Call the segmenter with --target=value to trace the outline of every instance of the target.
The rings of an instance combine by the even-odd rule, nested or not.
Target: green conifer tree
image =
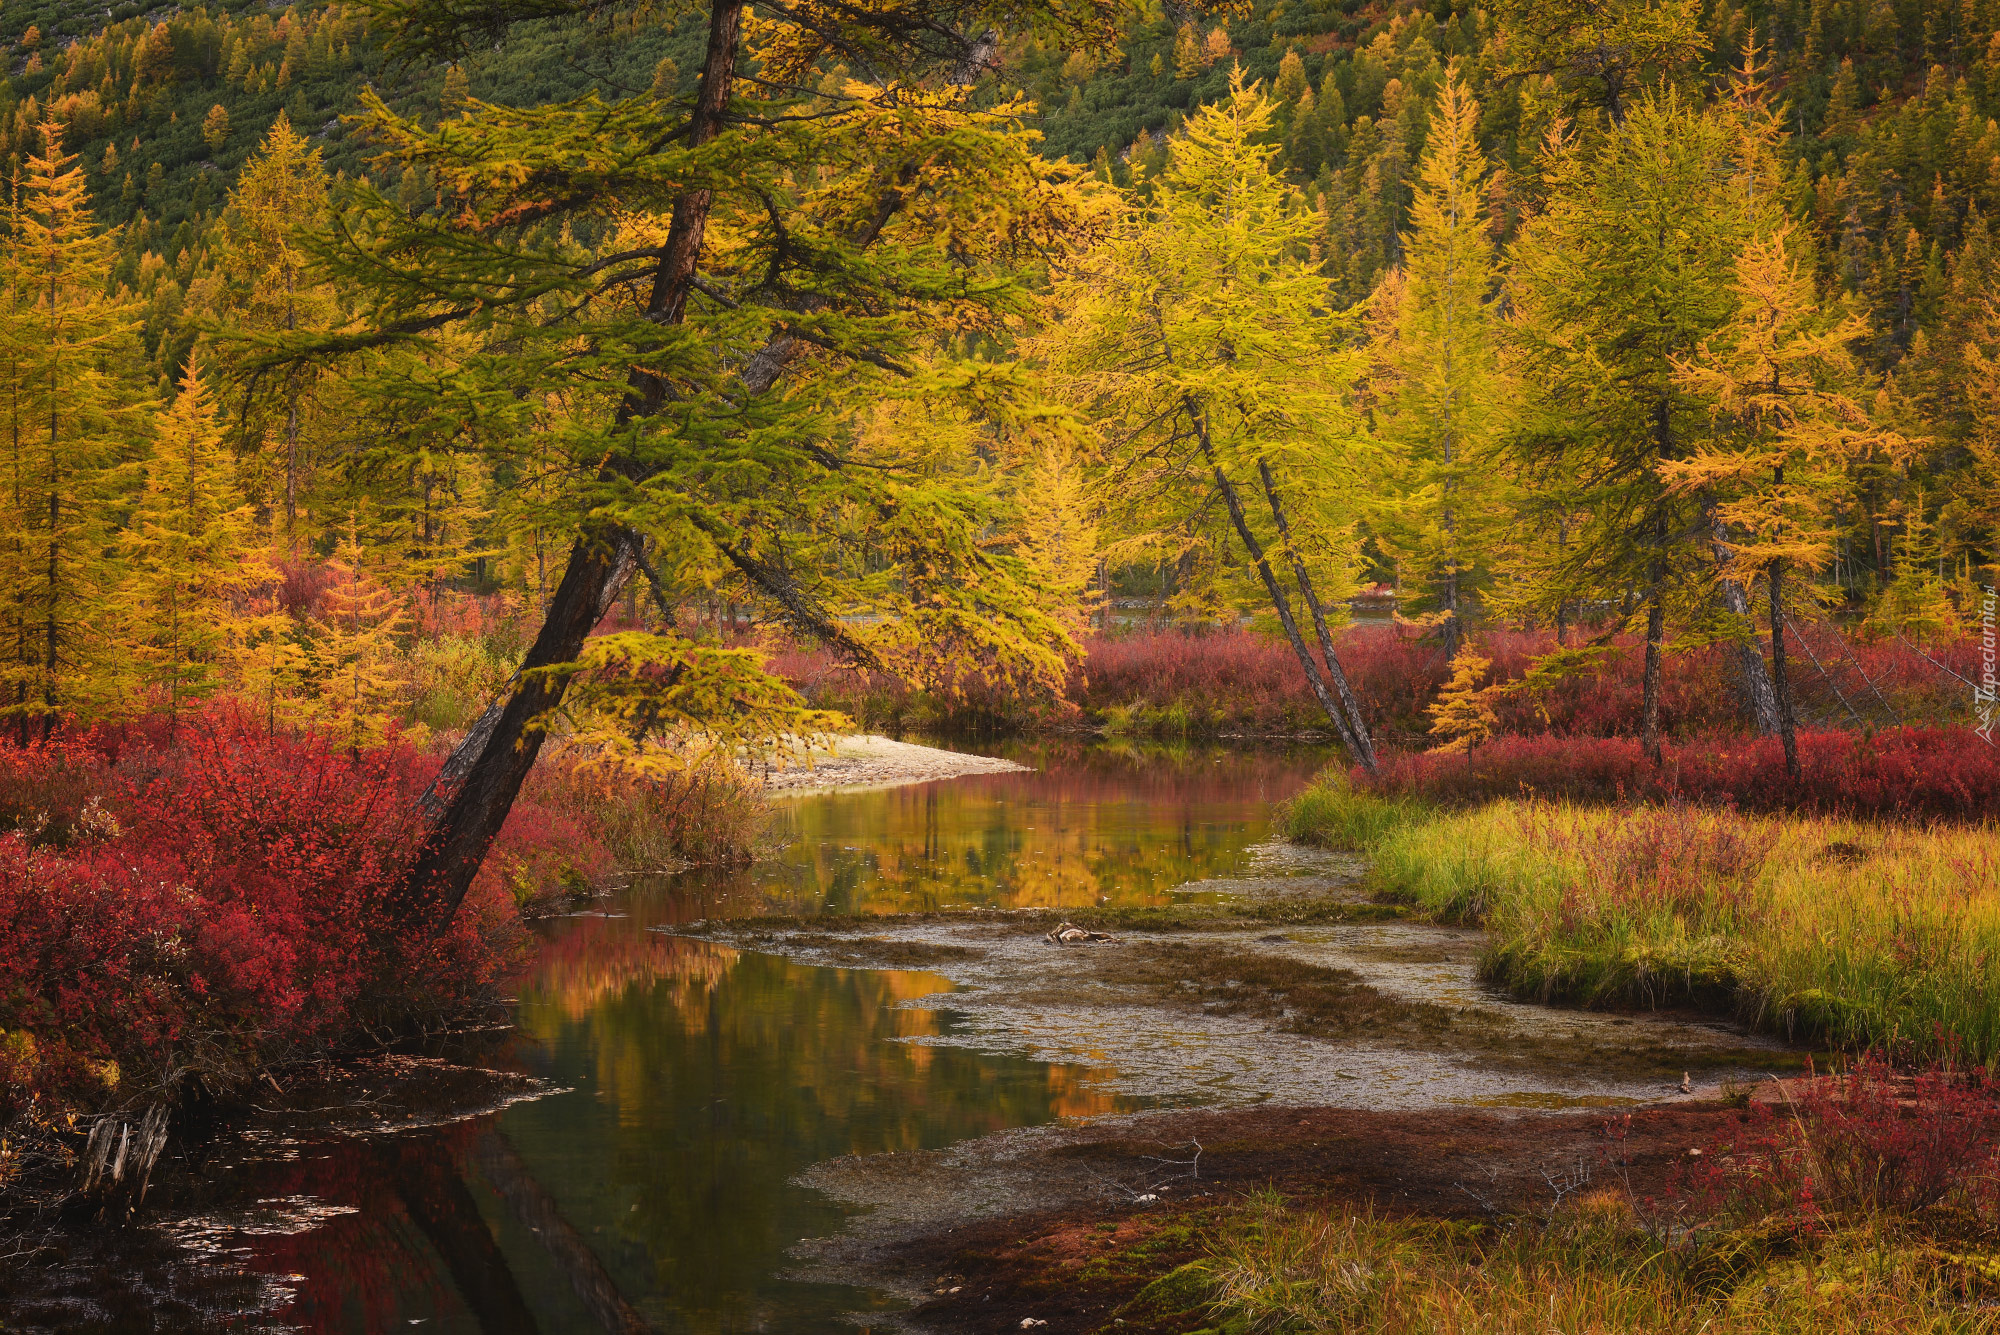
[[[1707,588],[1704,531],[1695,501],[1668,488],[1658,466],[1683,457],[1707,429],[1707,405],[1680,377],[1681,364],[1727,324],[1737,307],[1731,280],[1744,235],[1742,212],[1727,191],[1734,135],[1728,123],[1669,91],[1629,107],[1622,133],[1579,144],[1573,136],[1553,135],[1538,166],[1551,191],[1547,209],[1525,224],[1512,252],[1510,350],[1525,409],[1509,440],[1523,469],[1591,481],[1577,499],[1587,521],[1576,533],[1561,584],[1592,587],[1600,599],[1634,594],[1646,614],[1642,736],[1649,756],[1660,761],[1660,684],[1669,606],[1693,587]]]
[[[238,615],[237,601],[254,585],[271,575],[262,562],[252,509],[235,489],[234,467],[198,362],[191,358],[172,407],[159,416],[143,489],[119,542],[125,565],[125,627],[143,685],[163,691],[171,727],[188,705],[212,693],[220,686]]]
[[[18,202],[10,209],[0,274],[6,292],[4,342],[8,469],[4,522],[6,643],[0,649],[0,714],[13,720],[21,736],[50,731],[64,714],[90,718],[119,703],[119,666],[111,605],[118,581],[110,559],[112,506],[119,466],[130,458],[144,389],[133,373],[144,363],[133,304],[105,296],[104,285],[118,251],[116,230],[99,231],[90,215],[87,182],[76,157],[63,151],[61,128],[51,121],[42,125],[42,150],[30,156]]]
[[[1371,514],[1371,525],[1389,553],[1418,579],[1427,609],[1438,612],[1447,655],[1457,653],[1469,601],[1493,576],[1492,548],[1508,514],[1494,448],[1507,425],[1510,393],[1499,363],[1500,321],[1495,305],[1494,258],[1484,207],[1487,164],[1475,138],[1480,108],[1453,74],[1440,90],[1404,246],[1404,265],[1382,285],[1375,304],[1377,427],[1389,483]]]

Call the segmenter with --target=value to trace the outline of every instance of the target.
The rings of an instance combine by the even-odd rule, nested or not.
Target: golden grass
[[[2000,1332],[2000,1311],[1987,1306],[1991,1259],[1938,1245],[1896,1221],[1863,1218],[1811,1236],[1766,1227],[1712,1237],[1699,1244],[1670,1243],[1643,1227],[1618,1192],[1603,1192],[1564,1207],[1550,1219],[1483,1225],[1430,1220],[1395,1221],[1288,1208],[1273,1194],[1256,1199],[1216,1243],[1207,1265],[1223,1332],[1334,1332],[1355,1335],[1648,1335],[1666,1331],[1720,1335],[1793,1335],[1803,1332]]]
[[[1985,1063],[2000,1054],[2000,829],[1992,824],[1923,826],[1801,817],[1758,817],[1682,806],[1607,808],[1518,799],[1451,813],[1404,805],[1364,811],[1371,799],[1350,791],[1295,803],[1294,837],[1306,812],[1321,813],[1333,830],[1327,841],[1363,845],[1374,855],[1377,889],[1445,920],[1483,923],[1493,935],[1485,962],[1488,975],[1529,996],[1582,1003],[1695,1004],[1730,1008],[1767,1027],[1851,1047],[1891,1044],[1926,1053],[1957,1044],[1962,1055]]]

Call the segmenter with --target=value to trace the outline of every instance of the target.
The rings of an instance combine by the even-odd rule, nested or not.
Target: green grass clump
[[[1318,847],[1347,851],[1367,851],[1391,831],[1428,817],[1430,808],[1411,798],[1389,798],[1357,790],[1337,771],[1328,771],[1282,810],[1278,826],[1284,838]]]

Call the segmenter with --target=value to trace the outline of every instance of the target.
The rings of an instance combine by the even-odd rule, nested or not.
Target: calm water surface
[[[1173,886],[1241,870],[1249,846],[1267,839],[1273,806],[1298,791],[1327,756],[1310,750],[1246,752],[1048,746],[1007,751],[1038,771],[787,800],[776,819],[783,853],[747,868],[662,878],[610,901],[605,915],[558,920],[518,992],[520,1033],[509,1060],[569,1090],[441,1131],[301,1148],[298,1159],[259,1169],[250,1194],[352,1209],[306,1232],[247,1237],[255,1265],[297,1288],[287,1320],[310,1331],[795,1332],[840,1328],[839,1314],[876,1309],[882,1299],[862,1289],[784,1279],[792,1244],[839,1229],[842,1209],[790,1180],[808,1165],[837,1155],[933,1147],[1011,1127],[1136,1109],[1137,1101],[1105,1091],[1106,1069],[1045,1063],[921,1041],[950,1031],[951,1012],[897,1006],[950,985],[928,973],[823,968],[648,931],[658,925],[725,916],[908,911],[954,907],[1165,903]]]

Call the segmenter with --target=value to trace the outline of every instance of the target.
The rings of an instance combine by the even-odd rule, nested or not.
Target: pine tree
[[[1571,135],[1553,135],[1539,165],[1551,192],[1546,210],[1525,224],[1512,252],[1510,349],[1525,409],[1509,440],[1522,468],[1593,481],[1577,499],[1583,517],[1561,582],[1609,598],[1635,589],[1646,614],[1642,733],[1649,757],[1660,761],[1659,693],[1669,604],[1703,582],[1698,505],[1670,489],[1657,471],[1661,463],[1683,457],[1706,428],[1706,405],[1680,378],[1680,366],[1732,318],[1737,306],[1730,283],[1744,222],[1721,183],[1728,179],[1733,138],[1727,123],[1668,92],[1630,108],[1621,133],[1580,145]]]
[[[10,210],[3,255],[7,320],[0,332],[5,348],[8,439],[4,600],[7,640],[0,652],[0,709],[23,737],[52,729],[62,715],[90,716],[111,709],[119,700],[117,660],[110,601],[118,582],[108,556],[116,470],[130,455],[143,388],[130,375],[142,361],[133,306],[104,296],[104,282],[117,253],[117,234],[96,229],[89,210],[87,184],[75,156],[63,152],[60,127],[49,121],[42,126],[43,150],[29,157],[18,203]]]
[[[1283,106],[1291,106],[1309,89],[1303,62],[1295,49],[1287,48],[1281,60],[1278,74],[1272,86],[1271,96]]]
[[[227,110],[222,104],[218,103],[213,105],[203,121],[202,136],[212,154],[219,153],[228,140],[230,133],[230,118]]]
[[[398,684],[392,672],[397,636],[409,628],[402,598],[372,575],[360,540],[358,519],[352,515],[327,566],[334,579],[323,595],[323,614],[313,620],[308,651],[315,690],[315,714],[328,733],[353,749],[378,744],[385,734],[397,699]]]
[[[1907,441],[1872,422],[1861,393],[1861,375],[1849,349],[1867,330],[1859,317],[1829,318],[1813,287],[1810,268],[1790,254],[1790,225],[1769,235],[1751,239],[1737,264],[1738,310],[1728,325],[1682,368],[1682,382],[1713,405],[1715,429],[1682,459],[1661,462],[1661,474],[1679,487],[1715,497],[1715,515],[1733,536],[1725,575],[1746,586],[1761,576],[1769,590],[1772,666],[1789,772],[1797,779],[1798,765],[1785,655],[1786,574],[1817,574],[1829,564],[1833,548],[1833,505],[1843,492],[1848,463],[1873,453],[1894,457],[1907,452]]]
[[[1484,209],[1486,163],[1475,138],[1480,109],[1454,74],[1446,76],[1432,124],[1404,246],[1405,264],[1383,283],[1376,300],[1376,427],[1389,483],[1370,523],[1388,554],[1416,573],[1429,606],[1441,612],[1445,653],[1455,654],[1463,631],[1466,603],[1492,576],[1491,546],[1505,518],[1494,449],[1507,421],[1509,391],[1498,361],[1499,319],[1494,303],[1494,265]]]
[[[329,182],[317,148],[309,146],[281,112],[262,144],[245,165],[225,213],[221,253],[208,287],[196,295],[196,303],[220,309],[236,338],[256,348],[277,337],[329,327],[337,313],[333,294],[310,260],[307,241],[329,212]],[[251,440],[274,474],[265,497],[279,535],[294,556],[310,533],[300,520],[300,506],[312,474],[314,435],[322,380],[309,365],[293,362],[271,379],[272,398],[250,406],[259,410],[248,415]]]
[[[1680,363],[1679,382],[1710,405],[1711,429],[1679,457],[1659,460],[1658,473],[1678,491],[1700,497],[1717,530],[1721,583],[1744,589],[1760,576],[1767,584],[1771,648],[1771,679],[1789,775],[1797,781],[1799,768],[1786,658],[1786,574],[1817,574],[1829,564],[1833,548],[1832,508],[1851,462],[1874,454],[1894,458],[1907,454],[1907,441],[1874,425],[1864,404],[1863,380],[1850,348],[1868,332],[1860,317],[1829,314],[1814,285],[1812,256],[1795,256],[1797,228],[1786,216],[1779,195],[1782,131],[1763,94],[1753,40],[1735,86],[1737,211],[1749,233],[1734,266],[1735,309],[1725,326]]]
[[[1322,136],[1313,93],[1308,88],[1300,93],[1292,113],[1286,139],[1288,157],[1294,168],[1302,174],[1309,176],[1316,172],[1322,160]]]
[[[1199,36],[1191,21],[1182,24],[1176,32],[1173,50],[1173,64],[1176,77],[1180,79],[1190,79],[1198,77],[1207,67],[1206,53]]]
[[[120,538],[126,569],[124,592],[128,635],[144,684],[163,689],[171,727],[188,704],[217,689],[238,616],[235,601],[253,584],[271,575],[258,559],[253,513],[234,486],[234,462],[227,451],[198,362],[190,360],[172,408],[159,417],[142,493]]]

